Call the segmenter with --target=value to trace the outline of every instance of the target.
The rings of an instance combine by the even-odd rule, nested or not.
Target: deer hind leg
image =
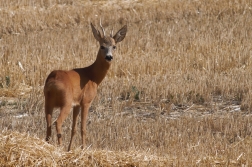
[[[73,109],[73,118],[72,127],[71,138],[70,143],[68,149],[68,151],[70,151],[73,139],[74,135],[75,136],[77,129],[76,128],[77,124],[77,120],[80,110],[80,106],[75,106]]]
[[[62,107],[61,108],[60,113],[56,121],[56,129],[57,133],[58,143],[60,146],[62,143],[62,125],[65,119],[66,119],[70,112],[71,106],[72,105],[66,105]]]
[[[81,113],[81,128],[82,144],[82,150],[85,146],[86,130],[87,120],[88,115],[88,111],[90,107],[91,103],[86,103],[88,104],[84,104],[81,109],[82,110]]]
[[[51,129],[52,121],[51,123],[52,116],[53,108],[46,100],[45,103],[45,114],[47,125],[46,139],[45,139],[48,143],[51,137]]]

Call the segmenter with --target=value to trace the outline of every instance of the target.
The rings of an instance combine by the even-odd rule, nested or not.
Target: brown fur
[[[51,72],[47,78],[45,84],[44,88],[45,104],[45,112],[47,124],[47,129],[46,140],[49,141],[51,134],[51,127],[52,123],[51,121],[53,109],[57,107],[60,108],[60,113],[56,121],[56,127],[58,139],[58,144],[61,145],[62,143],[62,132],[61,128],[64,121],[69,114],[72,106],[73,106],[73,118],[72,131],[70,143],[68,149],[69,151],[71,148],[73,138],[76,133],[77,118],[81,109],[81,125],[82,147],[85,147],[86,126],[88,111],[91,104],[96,95],[98,86],[102,81],[106,75],[111,63],[105,59],[106,54],[104,50],[99,49],[96,60],[93,64],[89,66],[84,68],[74,69],[69,71],[57,70]],[[94,36],[99,42],[103,47],[110,48],[119,42],[123,40],[125,36],[127,31],[127,27],[125,26],[118,31],[113,38],[111,37],[106,37],[102,36],[98,30],[94,28],[92,24],[91,25]]]

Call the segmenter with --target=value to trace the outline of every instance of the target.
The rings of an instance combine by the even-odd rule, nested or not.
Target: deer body
[[[47,128],[46,141],[49,141],[51,134],[51,127],[52,123],[51,120],[54,107],[55,108],[60,108],[60,113],[56,121],[56,128],[58,140],[58,144],[61,145],[62,143],[62,132],[61,128],[64,121],[69,114],[73,105],[73,120],[71,138],[68,150],[72,149],[71,148],[73,138],[76,133],[77,118],[81,110],[81,125],[82,147],[86,146],[85,145],[86,129],[86,124],[87,120],[88,112],[92,102],[96,95],[98,86],[102,81],[106,75],[109,69],[111,64],[112,56],[112,52],[115,48],[115,44],[123,40],[125,36],[127,31],[127,27],[125,26],[118,31],[114,36],[106,37],[104,30],[101,25],[103,32],[102,36],[99,31],[91,24],[93,34],[96,39],[100,44],[100,48],[98,52],[97,57],[94,63],[88,67],[75,69],[69,71],[57,70],[51,72],[48,76],[46,80],[44,88],[45,104],[45,113],[47,124]]]

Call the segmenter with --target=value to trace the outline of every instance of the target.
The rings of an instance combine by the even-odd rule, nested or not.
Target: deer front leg
[[[90,107],[91,103],[88,103],[83,105],[81,111],[82,109],[81,114],[81,128],[82,144],[82,149],[84,148],[86,143],[85,144],[86,133],[87,119],[88,115],[88,111]]]
[[[76,133],[77,119],[79,114],[80,108],[79,106],[75,106],[73,109],[73,117],[72,130],[70,143],[68,149],[68,151],[70,151],[73,139]]]

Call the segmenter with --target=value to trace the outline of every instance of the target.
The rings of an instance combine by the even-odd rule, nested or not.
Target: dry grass
[[[167,159],[158,157],[154,155],[148,154],[145,152],[132,151],[124,152],[114,152],[106,150],[85,150],[77,149],[71,152],[65,152],[60,149],[48,144],[40,139],[32,137],[26,134],[22,134],[15,132],[9,133],[11,132],[2,131],[0,138],[1,144],[0,159],[1,165],[6,166],[112,166],[110,165],[117,166],[154,166],[159,165],[163,166],[168,163]]]
[[[5,150],[14,147],[8,151],[2,151],[0,158],[6,165],[29,166],[39,161],[41,166],[61,166],[65,164],[73,165],[76,156],[76,163],[86,163],[92,166],[149,166],[182,166],[239,166],[244,165],[251,166],[252,153],[251,137],[252,79],[252,51],[252,7],[250,1],[223,0],[215,1],[211,0],[191,1],[182,0],[158,1],[113,1],[34,0],[14,0],[6,1],[0,0],[0,67],[0,124],[3,129],[8,129],[1,134],[1,145]],[[44,100],[42,90],[46,76],[54,69],[69,69],[87,66],[93,62],[97,53],[98,45],[95,41],[91,32],[90,22],[97,24],[101,17],[106,31],[112,28],[117,29],[126,23],[129,28],[126,38],[118,47],[112,68],[100,87],[99,92],[90,110],[88,128],[88,149],[83,151],[78,149],[80,136],[76,137],[75,148],[71,153],[64,152],[69,140],[71,125],[71,116],[63,124],[65,146],[56,149],[56,134],[50,146],[41,141],[45,136]],[[38,148],[37,155],[29,149],[32,140]],[[8,137],[12,139],[8,146],[6,141]],[[26,137],[25,133],[39,138]],[[35,156],[44,155],[40,160]],[[14,160],[7,156],[13,154]],[[57,117],[58,111],[53,116]],[[46,161],[47,157],[52,161]]]

